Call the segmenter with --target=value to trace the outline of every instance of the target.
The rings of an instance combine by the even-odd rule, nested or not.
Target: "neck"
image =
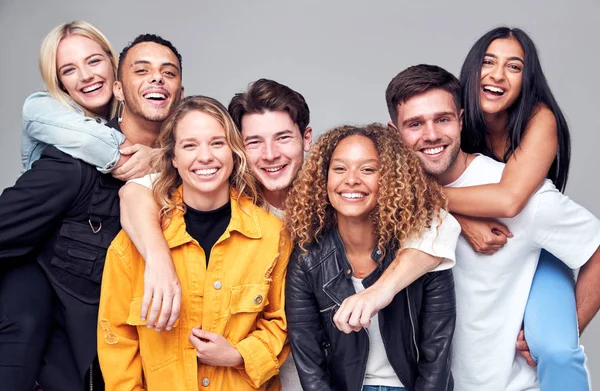
[[[198,193],[192,186],[188,186],[184,183],[182,187],[182,196],[183,202],[195,210],[207,212],[217,209],[229,202],[230,189],[228,186],[217,190],[213,193],[208,194],[204,193]]]
[[[441,174],[436,176],[436,180],[440,185],[445,186],[455,181],[464,173],[466,169],[473,159],[475,155],[467,154],[461,149],[458,154],[456,158],[452,164],[445,172]]]
[[[348,218],[337,214],[337,220],[338,230],[344,244],[349,261],[356,257],[355,256],[366,255],[370,256],[377,242],[374,230],[374,223],[370,217],[362,218]]]
[[[288,188],[280,190],[273,191],[269,191],[263,188],[263,193],[267,202],[272,206],[278,209],[283,209],[285,201],[287,197],[289,190],[289,186]]]
[[[120,125],[121,130],[127,139],[129,141],[133,144],[140,144],[148,146],[153,146],[158,136],[162,122],[157,122],[145,120],[145,119],[128,111],[127,107],[125,107],[122,116],[122,121]]]
[[[489,114],[485,113],[484,117],[486,124],[486,129],[489,134],[493,134],[502,135],[506,133],[506,129],[508,122],[508,112],[505,110],[498,113]]]

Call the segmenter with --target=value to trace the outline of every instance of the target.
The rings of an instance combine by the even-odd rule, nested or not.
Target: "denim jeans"
[[[524,317],[524,325],[525,337],[533,357],[538,364],[537,368],[541,391],[556,391],[561,390],[588,391],[590,387],[585,355],[579,341],[574,285],[573,271],[561,261],[547,251],[542,250],[536,272],[532,284]]]
[[[407,389],[403,387],[383,386],[364,385],[362,389],[362,391],[404,391]]]

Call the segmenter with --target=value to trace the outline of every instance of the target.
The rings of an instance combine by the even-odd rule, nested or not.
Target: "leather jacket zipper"
[[[364,358],[364,364],[361,375],[361,381],[360,386],[357,390],[357,391],[361,391],[363,389],[366,372],[366,368],[368,360],[368,356],[370,348],[370,344],[369,333],[367,329],[362,327],[362,331],[363,329],[367,335],[367,349],[364,351],[366,352]]]
[[[409,290],[407,287],[406,291],[407,301],[409,312],[409,316],[411,324],[412,332],[412,339],[415,350],[416,351],[417,363],[419,362],[419,351],[416,340],[416,335],[415,326],[413,318],[411,305],[410,302],[410,297]]]

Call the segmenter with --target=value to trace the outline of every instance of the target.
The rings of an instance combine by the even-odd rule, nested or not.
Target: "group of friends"
[[[228,107],[207,96],[184,96],[182,57],[172,43],[154,34],[139,35],[117,55],[104,35],[88,22],[76,21],[57,26],[46,36],[40,51],[40,72],[48,90],[28,96],[23,109],[22,176],[0,195],[0,377],[2,390],[214,390],[338,390],[375,391],[590,390],[589,374],[579,335],[600,308],[600,220],[564,195],[570,161],[570,137],[567,123],[548,86],[533,42],[522,29],[497,27],[483,35],[467,54],[459,79],[437,65],[411,65],[392,78],[385,93],[390,119],[389,124],[343,125],[324,132],[314,144],[309,107],[301,93],[270,79],[258,79],[232,98]],[[581,268],[576,281],[572,270]]]

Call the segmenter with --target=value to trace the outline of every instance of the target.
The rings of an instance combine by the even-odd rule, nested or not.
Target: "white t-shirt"
[[[457,309],[456,329],[453,340],[452,369],[456,389],[462,391],[508,391],[539,390],[536,369],[529,366],[514,347],[522,324],[524,312],[541,249],[545,249],[555,255],[571,268],[579,268],[591,257],[600,244],[600,222],[589,212],[558,191],[550,181],[546,180],[533,196],[519,215],[509,219],[500,219],[514,235],[501,250],[490,256],[476,253],[462,236],[459,240],[456,249],[458,261],[453,270],[456,289]],[[499,182],[505,165],[487,157],[478,155],[459,178],[448,187],[464,187]]]
[[[371,323],[367,331],[369,342],[369,349],[364,380],[363,384],[367,385],[397,387],[405,387],[399,379],[389,361],[386,352],[379,326],[378,316],[377,314],[371,318]],[[365,289],[361,282],[364,280],[352,276],[351,278],[356,294]],[[389,353],[394,354],[394,352]]]

